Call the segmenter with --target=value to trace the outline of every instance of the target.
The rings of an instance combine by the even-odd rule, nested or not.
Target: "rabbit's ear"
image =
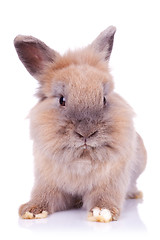
[[[109,27],[107,29],[100,33],[100,35],[92,42],[91,46],[95,48],[98,52],[103,53],[104,55],[105,60],[109,61],[110,55],[112,51],[113,43],[114,39],[114,35],[116,31],[116,27],[112,26]]]
[[[14,43],[15,47],[18,55],[20,59],[24,65],[31,75],[32,75],[36,78],[38,78],[38,77],[47,65],[49,63],[54,62],[57,54],[54,50],[51,49],[45,44],[39,40],[31,36],[25,36],[19,35],[15,38]]]

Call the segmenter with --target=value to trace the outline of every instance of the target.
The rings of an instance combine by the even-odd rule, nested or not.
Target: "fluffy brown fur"
[[[31,200],[20,207],[19,213],[22,218],[27,211],[36,214],[46,211],[50,214],[54,212],[76,207],[82,204],[86,209],[90,210],[96,207],[109,209],[112,214],[112,220],[117,220],[126,197],[134,198],[139,194],[136,187],[136,182],[137,178],[145,168],[146,160],[146,152],[141,138],[136,132],[133,125],[133,112],[131,108],[119,95],[114,92],[114,87],[112,78],[109,72],[108,63],[112,48],[114,36],[116,30],[113,26],[103,31],[92,44],[85,48],[74,52],[70,51],[63,56],[60,55],[40,41],[32,37],[18,36],[15,40],[15,46],[18,54],[21,60],[27,69],[40,82],[40,87],[38,92],[39,102],[31,111],[30,115],[31,127],[31,136],[34,142],[35,172],[35,183],[32,191]],[[63,104],[59,101],[63,100]]]

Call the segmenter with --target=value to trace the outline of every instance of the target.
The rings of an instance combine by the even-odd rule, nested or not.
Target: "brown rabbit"
[[[108,222],[113,220],[117,220],[120,214],[125,198],[135,198],[140,197],[141,193],[136,189],[136,181],[138,177],[144,169],[146,164],[146,152],[141,138],[136,132],[133,125],[133,112],[131,108],[119,95],[114,92],[114,85],[109,69],[108,64],[113,45],[114,35],[117,28],[110,26],[98,36],[95,41],[84,49],[73,51],[68,51],[63,57],[39,40],[30,36],[17,36],[14,42],[19,58],[27,69],[39,82],[39,89],[37,94],[39,101],[36,106],[32,109],[30,114],[31,130],[31,136],[34,142],[35,172],[35,183],[32,192],[30,201],[20,207],[19,213],[22,218],[42,218],[54,212],[82,206],[89,211],[88,220],[93,221]]]

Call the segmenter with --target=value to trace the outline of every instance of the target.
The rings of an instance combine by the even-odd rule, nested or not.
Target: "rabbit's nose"
[[[86,139],[89,138],[93,137],[97,135],[98,131],[96,131],[88,133],[86,132],[87,133],[83,133],[79,131],[75,131],[75,134],[80,138]]]

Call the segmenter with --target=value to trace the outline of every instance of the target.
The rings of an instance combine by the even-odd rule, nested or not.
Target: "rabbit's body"
[[[32,192],[31,201],[20,207],[20,215],[25,218],[31,218],[42,217],[41,213],[45,211],[50,214],[56,211],[77,207],[83,202],[83,206],[90,211],[89,219],[95,221],[102,221],[117,220],[125,199],[127,196],[133,198],[138,196],[138,192],[136,188],[136,179],[145,168],[146,158],[146,152],[142,141],[140,137],[135,131],[133,124],[133,112],[130,106],[117,94],[113,90],[114,87],[112,78],[109,72],[108,63],[109,56],[112,48],[114,32],[113,29],[108,29],[106,34],[108,47],[104,50],[97,51],[97,46],[102,46],[97,44],[103,37],[104,33],[101,34],[93,44],[84,49],[73,52],[69,52],[65,55],[61,56],[52,50],[48,50],[48,47],[42,43],[32,38],[24,38],[20,37],[15,40],[15,44],[18,54],[28,70],[39,80],[40,84],[38,95],[40,100],[30,113],[31,127],[31,136],[34,142],[35,170],[35,184]],[[110,220],[101,215],[102,209],[108,209],[111,214]],[[30,47],[32,48],[32,53],[38,49],[38,54],[36,51],[36,57],[28,54]],[[94,210],[98,206],[98,216],[94,216]],[[41,56],[44,49],[47,54],[45,57]],[[33,65],[28,65],[29,61]]]

